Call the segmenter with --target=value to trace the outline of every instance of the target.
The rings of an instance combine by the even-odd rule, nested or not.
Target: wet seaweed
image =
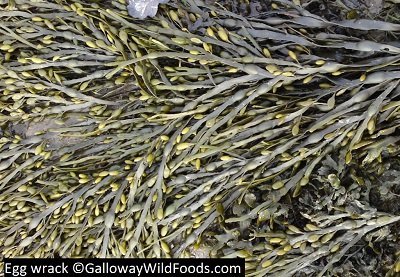
[[[339,274],[350,264],[359,263],[368,251],[387,245],[395,249],[399,242],[398,233],[393,233],[400,219],[398,205],[399,190],[394,167],[398,167],[400,48],[396,40],[400,27],[394,20],[359,18],[323,17],[315,13],[313,6],[282,0],[266,2],[259,8],[249,7],[245,14],[222,4],[191,0],[160,5],[158,16],[145,22],[129,17],[124,0],[104,3],[87,1],[0,1],[0,49],[2,56],[0,67],[1,104],[0,123],[3,132],[0,142],[0,254],[5,257],[189,257],[192,249],[205,248],[211,257],[245,257],[247,276],[279,276]],[[396,252],[379,270],[379,274],[397,274],[400,270],[399,256]],[[10,126],[27,126],[30,130],[42,122],[48,123],[49,127],[38,131],[10,132]],[[372,33],[380,33],[386,40],[374,40]],[[333,269],[333,264],[342,264],[342,269]]]

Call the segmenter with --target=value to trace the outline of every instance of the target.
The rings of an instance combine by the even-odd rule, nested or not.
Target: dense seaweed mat
[[[141,21],[128,17],[124,1],[16,1],[1,1],[0,19],[1,63],[0,67],[1,105],[0,123],[2,127],[0,158],[0,254],[5,257],[25,256],[34,257],[188,257],[200,249],[213,257],[245,257],[248,276],[324,275],[332,271],[332,266],[361,264],[366,251],[377,255],[388,249],[396,249],[379,264],[364,260],[363,274],[395,274],[400,271],[399,244],[399,206],[394,205],[400,194],[398,178],[400,86],[400,47],[396,38],[400,31],[399,24],[367,19],[329,21],[289,1],[264,2],[262,12],[245,17],[219,5],[190,0],[161,5],[157,17]],[[385,43],[372,40],[378,32],[386,38]]]

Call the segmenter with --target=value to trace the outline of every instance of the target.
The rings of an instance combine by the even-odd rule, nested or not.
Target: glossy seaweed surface
[[[235,1],[173,1],[160,5],[156,17],[139,20],[129,16],[125,1],[53,1],[1,0],[0,5],[0,211],[0,255],[5,257],[187,257],[199,255],[213,257],[245,257],[247,276],[394,276],[400,272],[400,206],[399,148],[400,132],[400,57],[398,4],[390,3],[382,7],[382,14],[361,16],[356,10],[338,5],[322,8],[313,1]]]

